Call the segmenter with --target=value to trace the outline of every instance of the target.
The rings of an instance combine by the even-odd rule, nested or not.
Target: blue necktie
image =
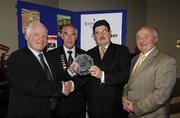
[[[72,54],[72,51],[67,51],[69,55],[68,59],[68,63],[69,65],[73,62],[73,58],[71,54]]]

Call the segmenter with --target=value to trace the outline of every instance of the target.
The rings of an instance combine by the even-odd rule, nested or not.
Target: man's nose
[[[72,37],[71,35],[68,35],[68,38],[69,40],[73,38]]]

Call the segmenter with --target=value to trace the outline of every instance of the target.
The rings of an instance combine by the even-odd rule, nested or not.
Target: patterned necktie
[[[69,65],[73,62],[73,58],[71,54],[72,54],[72,51],[67,51],[69,55],[68,59],[68,63]]]
[[[145,55],[141,53],[137,63],[134,68],[132,74],[131,73],[132,77],[133,77],[133,76],[137,71],[139,67],[142,63],[144,61]]]
[[[101,47],[100,50],[100,55],[102,61],[105,51],[105,48],[103,47]]]
[[[44,55],[40,53],[39,55],[40,59],[40,61],[46,74],[49,81],[52,81],[53,79],[53,78],[49,69],[47,65],[44,60],[43,56]],[[55,110],[57,103],[57,99],[55,98],[49,98],[50,104],[51,109],[54,110]]]
[[[40,60],[41,63],[45,72],[47,76],[48,80],[52,81],[53,79],[53,78],[49,69],[47,65],[44,60],[43,55],[44,54],[39,54]]]

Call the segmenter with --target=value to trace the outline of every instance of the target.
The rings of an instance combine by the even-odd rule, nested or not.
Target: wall
[[[1,0],[0,9],[0,15],[1,13],[0,20],[0,43],[2,44],[10,47],[10,52],[11,52],[17,49],[18,40],[17,37],[17,23],[16,10],[15,5],[16,7],[16,0]],[[5,51],[0,50],[0,54]]]
[[[158,47],[165,52],[172,56],[176,58],[177,64],[177,77],[180,77],[180,48],[176,48],[176,40],[179,39],[180,39],[180,14],[179,16],[180,10],[180,1],[178,0],[169,0],[163,1],[163,5],[162,2],[162,0],[148,0],[147,9],[147,24],[149,25],[153,25],[158,28],[159,34],[159,43]]]
[[[146,0],[140,0],[137,2],[133,0],[110,0],[112,1],[106,0],[102,0],[104,1],[98,0],[63,0],[59,0],[59,8],[75,11],[88,11],[105,10],[113,10],[122,9],[126,9],[128,10],[127,19],[127,45],[129,48],[131,52],[135,52],[135,33],[138,27],[139,28],[141,26],[146,24]]]
[[[15,0],[1,0],[0,3],[0,15],[1,13],[0,22],[0,44],[2,44],[10,47],[10,49],[9,53],[11,53],[13,51],[18,49],[18,37],[17,24],[16,7],[17,1]],[[58,0],[22,0],[25,1],[35,3],[48,6],[55,7],[57,8],[58,6]],[[0,54],[4,52],[5,51],[0,50]]]
[[[21,0],[24,1],[34,3],[47,6],[54,7],[58,8],[58,0]]]

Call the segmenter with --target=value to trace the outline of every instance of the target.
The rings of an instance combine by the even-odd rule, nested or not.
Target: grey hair
[[[150,30],[153,34],[154,36],[158,38],[158,32],[157,28],[156,28],[153,26],[145,26],[141,28],[137,31],[140,31],[142,29],[146,29]]]
[[[154,36],[157,37],[158,37],[158,31],[156,27],[152,27]]]
[[[32,28],[35,26],[40,26],[44,27],[44,28],[46,32],[46,34],[48,34],[48,30],[47,30],[46,26],[39,21],[33,21],[35,22],[31,22],[27,27],[25,31],[25,34],[31,34],[32,32]]]
[[[64,25],[62,28],[62,30],[61,37],[64,33],[64,27],[69,27],[67,26],[74,28],[75,30],[76,36],[77,38],[78,33],[77,35],[78,32],[76,27],[72,24],[66,24],[68,25]]]

